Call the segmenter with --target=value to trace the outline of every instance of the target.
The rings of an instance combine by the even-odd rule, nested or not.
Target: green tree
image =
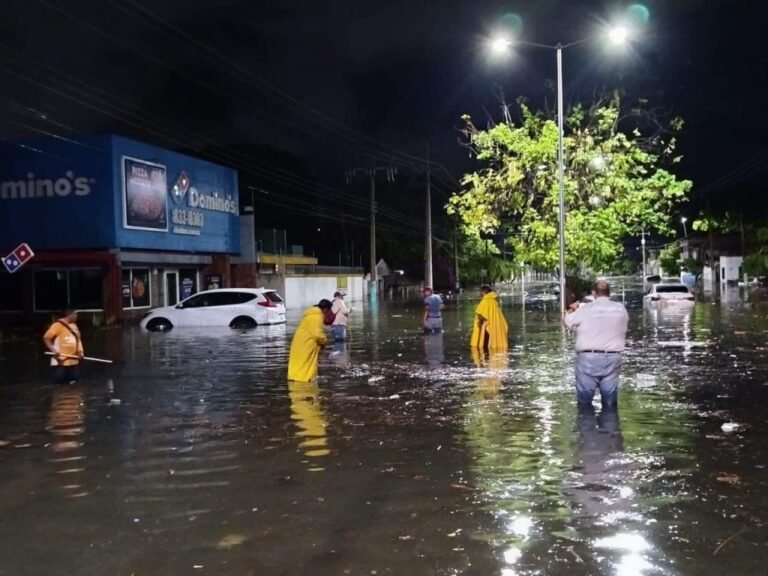
[[[721,234],[735,233],[740,230],[740,216],[727,211],[722,213],[702,211],[697,218],[693,221],[692,230],[703,232],[709,232]]]
[[[577,266],[598,271],[609,268],[620,256],[623,237],[637,232],[643,227],[665,233],[671,232],[668,215],[690,190],[692,182],[679,179],[661,165],[679,163],[680,157],[674,155],[676,141],[672,131],[645,135],[637,127],[628,134],[620,129],[620,107],[616,100],[587,108],[576,106],[570,111],[564,143],[567,164],[565,173],[567,266],[572,270]],[[481,130],[475,127],[470,117],[464,116],[468,144],[485,167],[463,176],[464,190],[454,195],[447,205],[448,212],[459,216],[465,234],[470,238],[497,231],[503,222],[517,233],[508,240],[518,260],[542,269],[552,269],[558,264],[558,223],[557,126],[555,121],[521,103],[521,120],[519,124],[506,122]],[[673,123],[673,131],[683,126],[680,120]]]
[[[687,271],[696,276],[701,276],[703,272],[704,264],[702,261],[691,258],[688,258],[683,261],[683,266]]]
[[[658,261],[666,276],[680,276],[681,266],[680,258],[681,256],[679,244],[675,242],[666,246],[660,251]]]
[[[492,239],[478,236],[467,236],[462,244],[460,273],[461,277],[461,284],[466,287],[510,278],[514,271],[514,263],[508,260],[504,260],[498,248]]]
[[[751,277],[760,277],[765,276],[768,271],[768,256],[761,253],[749,254],[744,258],[743,269],[746,274]]]

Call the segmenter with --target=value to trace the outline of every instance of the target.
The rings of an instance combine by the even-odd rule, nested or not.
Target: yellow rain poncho
[[[294,334],[291,345],[288,367],[288,379],[299,382],[311,382],[317,377],[318,358],[320,350],[327,340],[323,322],[323,313],[316,305],[306,310]]]
[[[494,350],[506,350],[508,346],[508,326],[497,300],[497,294],[492,291],[484,294],[475,311],[473,330],[471,338],[471,348]]]

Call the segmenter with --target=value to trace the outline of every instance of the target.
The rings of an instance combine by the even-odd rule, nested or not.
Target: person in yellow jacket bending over
[[[508,346],[508,325],[499,305],[496,294],[489,285],[482,285],[481,290],[482,298],[475,311],[475,321],[471,338],[471,347],[485,351],[492,350],[506,350]]]
[[[300,382],[309,382],[314,381],[317,375],[319,353],[321,348],[326,345],[327,339],[324,327],[325,314],[331,309],[332,303],[326,299],[322,299],[317,305],[306,309],[292,339],[288,367],[288,380]]]

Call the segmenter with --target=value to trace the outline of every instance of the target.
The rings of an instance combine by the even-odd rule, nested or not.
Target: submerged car
[[[178,327],[200,326],[225,327],[240,329],[254,328],[259,325],[281,324],[286,322],[286,314],[283,300],[275,290],[260,288],[256,289],[240,288],[211,290],[195,294],[176,305],[153,309],[144,316],[140,324],[142,328],[152,331],[165,331]]]
[[[681,283],[661,283],[652,286],[649,292],[644,298],[645,303],[650,306],[663,306],[667,305],[684,306],[692,306],[695,302],[695,297],[687,286]]]

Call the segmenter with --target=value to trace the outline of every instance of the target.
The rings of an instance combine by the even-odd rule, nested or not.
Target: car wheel
[[[237,329],[251,329],[257,327],[257,322],[253,318],[245,316],[234,318],[230,324],[230,328]]]
[[[147,329],[151,331],[157,331],[162,332],[167,331],[172,329],[173,327],[172,323],[168,320],[164,318],[155,318],[147,323]]]

